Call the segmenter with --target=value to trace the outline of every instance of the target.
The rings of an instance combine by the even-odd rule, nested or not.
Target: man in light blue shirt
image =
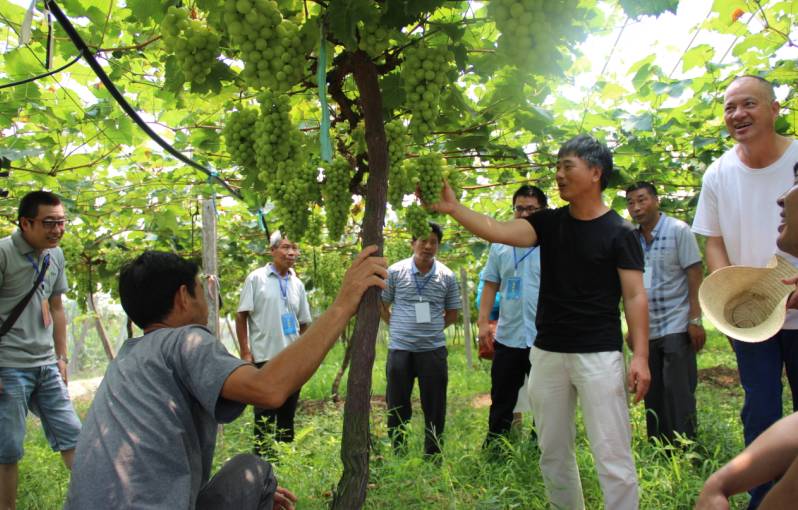
[[[537,247],[519,248],[501,244],[493,244],[482,277],[484,285],[479,308],[478,324],[480,344],[490,341],[490,314],[496,294],[500,291],[502,296],[495,338],[493,363],[491,371],[491,405],[489,413],[488,433],[484,445],[489,447],[496,439],[509,434],[513,421],[513,411],[519,396],[519,392],[530,369],[529,352],[536,336],[535,320],[540,282],[540,255]],[[524,184],[513,195],[514,218],[524,218],[547,206],[547,197],[538,187]]]
[[[425,425],[425,456],[440,453],[445,420],[448,371],[444,329],[455,321],[460,307],[459,286],[452,271],[434,258],[443,236],[441,228],[436,224],[430,223],[431,233],[425,238],[412,239],[413,256],[389,266],[387,286],[382,292],[381,317],[389,324],[390,340],[386,370],[387,386],[388,427],[394,449],[402,451],[406,443],[405,427],[412,417],[411,395],[414,383],[418,377],[421,402]]]

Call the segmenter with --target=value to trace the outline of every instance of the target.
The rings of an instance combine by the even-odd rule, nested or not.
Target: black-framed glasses
[[[542,207],[516,205],[513,209],[515,212],[522,213],[534,213],[543,209]]]
[[[34,222],[39,221],[43,226],[46,230],[53,230],[57,228],[66,228],[68,221],[67,219],[56,219],[58,220],[50,219],[46,219],[28,218],[29,221]]]

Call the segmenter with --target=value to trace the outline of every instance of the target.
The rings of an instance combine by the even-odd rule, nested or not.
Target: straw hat
[[[786,303],[790,294],[795,287],[783,284],[781,280],[798,275],[798,269],[785,259],[779,256],[774,256],[766,267],[760,268],[741,266],[727,266],[713,273],[704,280],[699,290],[699,300],[703,313],[720,331],[734,339],[746,342],[760,342],[772,337],[782,328],[786,315]]]

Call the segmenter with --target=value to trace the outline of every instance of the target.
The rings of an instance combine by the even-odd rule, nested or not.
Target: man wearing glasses
[[[59,451],[66,466],[70,469],[81,425],[67,393],[67,358],[66,319],[61,296],[68,290],[65,272],[65,258],[59,246],[66,224],[64,208],[58,196],[50,192],[36,191],[23,196],[19,206],[18,219],[19,229],[10,236],[0,240],[0,333],[0,401],[0,509],[14,509],[18,479],[18,461],[22,458],[27,413],[30,408],[41,420],[45,434],[53,450]]]
[[[270,247],[272,262],[250,273],[245,281],[236,317],[236,330],[242,359],[253,363],[260,368],[298,338],[311,324],[310,309],[304,286],[293,270],[299,251],[296,243],[284,237],[278,230],[271,236]],[[274,430],[274,440],[280,442],[292,442],[294,438],[294,420],[301,388],[289,397],[281,407],[274,409],[254,407],[255,452],[264,455],[274,455],[270,445],[271,439],[267,432]]]
[[[514,420],[513,413],[524,380],[530,369],[529,352],[536,336],[535,320],[540,282],[540,254],[537,247],[521,248],[495,243],[491,247],[487,263],[482,275],[484,284],[479,306],[478,328],[479,342],[483,344],[493,341],[494,356],[491,371],[491,405],[489,413],[488,433],[484,445],[488,447],[496,444],[496,440],[509,433]],[[514,219],[525,218],[547,206],[547,197],[537,186],[523,185],[513,194]],[[499,317],[494,340],[490,334],[490,315],[496,294],[501,290],[502,296]]]

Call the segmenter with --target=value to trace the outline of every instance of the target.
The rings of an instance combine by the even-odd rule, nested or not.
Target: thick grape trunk
[[[375,353],[375,342],[379,324],[379,289],[373,288],[365,294],[358,309],[355,329],[352,339],[351,365],[349,374],[345,407],[341,454],[344,470],[332,503],[332,508],[336,510],[355,510],[363,507],[368,482],[371,376]],[[364,115],[369,168],[364,217],[362,225],[362,245],[377,244],[382,252],[384,221],[387,197],[388,155],[382,107],[382,100],[376,67],[364,52],[358,51],[352,57],[355,78]]]

